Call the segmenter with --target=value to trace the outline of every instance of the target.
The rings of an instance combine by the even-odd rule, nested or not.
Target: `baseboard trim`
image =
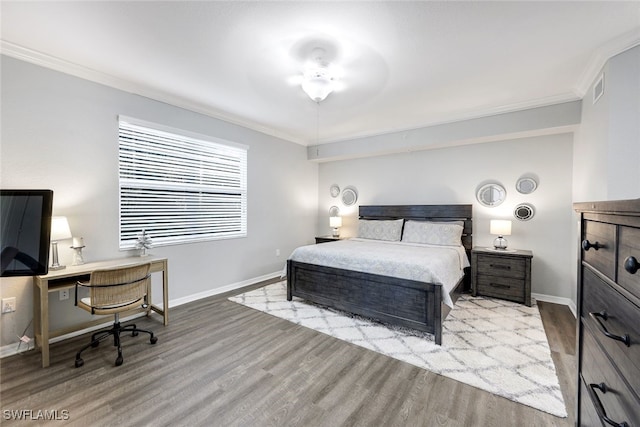
[[[202,299],[238,289],[281,276],[282,272],[280,271],[227,285],[222,287],[176,299],[169,301],[169,308],[174,307]],[[105,318],[105,323],[66,334],[50,339],[49,343],[54,343],[90,332],[109,327],[112,323],[109,318]],[[17,347],[19,343],[16,342],[0,347],[0,359],[17,354]],[[145,313],[140,313],[120,319],[122,322],[145,316]],[[28,347],[19,353],[34,350],[34,341],[28,342]],[[156,315],[153,311],[151,315]]]
[[[567,298],[554,296],[543,294],[536,293],[532,293],[531,296],[535,299],[540,301],[553,303],[568,306],[574,317],[577,317],[577,309],[575,303],[571,299]]]
[[[168,303],[170,308],[212,296],[217,295],[255,284],[259,282],[271,279],[281,276],[282,272],[279,271],[240,282],[238,282],[203,292],[172,300]]]

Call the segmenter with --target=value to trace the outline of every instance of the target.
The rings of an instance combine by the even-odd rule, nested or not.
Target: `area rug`
[[[382,324],[373,320],[308,303],[294,297],[292,302],[286,301],[286,282],[283,281],[229,298],[232,301],[267,313],[428,370],[560,417],[567,417],[567,412],[537,306],[530,307],[506,301],[481,297],[461,296],[443,324],[443,343],[440,347],[434,343],[433,335],[410,329]]]

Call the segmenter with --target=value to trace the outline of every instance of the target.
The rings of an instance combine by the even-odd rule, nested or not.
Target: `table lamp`
[[[505,250],[507,247],[507,240],[503,236],[507,235],[511,235],[511,228],[512,222],[509,220],[490,220],[490,234],[497,235],[499,236],[494,240],[494,248],[497,250]]]
[[[72,233],[71,233],[67,218],[63,216],[53,216],[51,224],[51,237],[50,237],[52,248],[52,265],[48,268],[51,270],[57,270],[64,269],[65,265],[60,265],[58,259],[58,241],[72,238]]]
[[[332,233],[333,237],[339,237],[339,229],[342,225],[342,218],[339,216],[331,216],[330,219],[330,227],[332,227],[333,231]]]

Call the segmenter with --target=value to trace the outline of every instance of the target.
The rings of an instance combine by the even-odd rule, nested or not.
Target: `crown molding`
[[[608,42],[600,47],[593,53],[587,66],[580,77],[574,90],[579,97],[583,98],[593,83],[600,74],[602,69],[609,60],[615,56],[623,52],[636,46],[640,45],[640,27]]]
[[[567,93],[545,98],[531,100],[484,109],[464,112],[459,114],[448,115],[432,121],[413,124],[401,129],[396,128],[383,130],[374,133],[362,132],[339,138],[330,138],[319,141],[310,141],[245,119],[174,94],[121,78],[14,44],[0,39],[0,53],[27,62],[127,92],[149,98],[233,124],[274,137],[305,146],[318,145],[384,135],[401,131],[408,131],[426,127],[473,119],[578,100],[583,98],[608,60],[614,56],[640,44],[640,28],[627,33],[607,43],[596,50],[571,93]]]
[[[87,67],[14,44],[5,40],[0,40],[0,53],[7,56],[67,74],[130,93],[138,95],[198,113],[271,136],[306,146],[306,141],[283,132],[246,120],[242,118],[170,93],[165,91],[121,78]]]

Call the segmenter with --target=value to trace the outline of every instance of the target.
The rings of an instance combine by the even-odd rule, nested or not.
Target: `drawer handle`
[[[601,333],[608,337],[612,339],[617,340],[623,342],[628,348],[630,345],[630,338],[628,334],[621,336],[610,333],[604,325],[599,318],[601,318],[606,321],[608,318],[608,314],[604,310],[598,313],[594,312],[590,312],[589,315],[596,322]]]
[[[625,270],[631,274],[635,274],[640,268],[640,264],[636,258],[632,256],[630,256],[625,259],[624,266]]]
[[[491,269],[492,268],[506,270],[510,270],[511,268],[512,267],[508,265],[496,264],[490,264]]]
[[[511,287],[508,285],[493,283],[489,283],[490,286],[496,288],[500,288],[507,289]]]
[[[626,422],[618,423],[612,420],[608,417],[601,401],[595,390],[596,389],[600,390],[604,394],[608,392],[608,388],[605,383],[595,384],[596,383],[591,383],[588,390],[592,400],[595,404],[597,413],[600,420],[612,426],[619,427],[627,427],[630,425]]]
[[[590,241],[586,239],[582,241],[582,248],[585,252],[592,248],[597,251],[598,250],[605,247],[605,245],[602,245],[598,242],[593,243],[589,242]]]

